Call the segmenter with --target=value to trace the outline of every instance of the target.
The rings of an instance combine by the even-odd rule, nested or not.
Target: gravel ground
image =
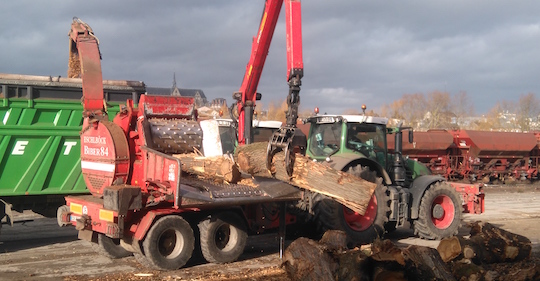
[[[61,228],[56,225],[56,220],[44,218],[31,213],[24,213],[21,218],[29,221],[10,227],[4,224],[0,238],[0,280],[266,280],[288,280],[286,274],[280,267],[278,236],[272,234],[250,237],[245,252],[237,262],[219,265],[206,263],[200,260],[194,259],[185,267],[179,270],[163,272],[144,269],[131,257],[115,260],[100,256],[93,251],[89,243],[77,239],[77,233],[73,227]],[[528,237],[532,242],[534,255],[540,258],[540,185],[494,186],[485,187],[486,199],[486,212],[480,215],[464,215],[465,222],[478,221],[487,221],[509,231]],[[415,244],[436,247],[439,242],[415,238],[409,229],[400,229],[387,236],[400,246]]]

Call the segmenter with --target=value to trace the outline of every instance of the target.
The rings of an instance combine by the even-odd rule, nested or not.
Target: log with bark
[[[280,152],[274,155],[272,162],[272,168],[270,172],[267,168],[267,162],[266,158],[267,148],[267,143],[256,143],[248,145],[240,146],[236,149],[235,158],[241,171],[255,176],[272,177],[289,183],[300,188],[328,196],[352,210],[364,215],[368,203],[378,183],[372,183],[350,174],[341,171],[335,170],[328,166],[317,162],[313,162],[310,158],[296,153],[293,158],[293,172],[291,177],[286,171],[285,160],[285,156],[284,152]]]
[[[336,230],[331,230],[326,232],[321,240],[316,241],[306,238],[300,238],[292,242],[287,248],[284,253],[282,266],[286,271],[291,280],[311,280],[315,281],[324,280],[370,280],[368,257],[363,251],[346,251],[347,247],[346,242],[347,241],[345,232]]]
[[[411,246],[405,249],[399,249],[389,240],[380,241],[372,247],[373,252],[370,256],[360,249],[346,250],[346,239],[343,239],[343,247],[336,247],[335,243],[328,245],[328,239],[322,239],[318,242],[305,238],[298,238],[285,251],[282,266],[292,280],[374,280],[378,281],[401,280],[455,280],[448,268],[442,261],[436,250],[431,248],[418,246]],[[333,230],[325,232],[325,236],[330,237],[345,235],[342,231]]]
[[[483,222],[476,222],[471,224],[471,228],[470,237],[453,237],[442,240],[437,249],[444,261],[449,261],[462,258],[470,260],[477,264],[509,262],[520,261],[526,259],[530,256],[532,248],[530,240],[523,236],[506,231],[489,223]]]
[[[530,258],[523,256],[524,260],[508,260],[507,255],[492,258],[482,259],[488,263],[476,264],[469,259],[464,258],[463,251],[451,254],[454,258],[440,256],[441,246],[437,249],[422,246],[412,245],[405,248],[398,247],[391,240],[375,240],[370,248],[370,252],[360,248],[350,250],[346,249],[346,240],[342,231],[333,230],[326,232],[321,240],[315,241],[305,238],[296,239],[285,251],[284,258],[282,265],[292,280],[374,280],[378,281],[397,280],[533,280],[540,280],[540,270],[538,258]],[[501,239],[506,240],[506,244],[520,243],[521,238],[487,223],[477,223],[472,226],[471,237],[455,237],[443,240],[441,244],[443,249],[456,249],[456,242],[475,240],[475,251],[481,251],[485,254],[494,252],[493,247],[501,243],[488,241],[492,239],[496,241]],[[519,253],[509,255],[517,259],[521,252],[527,252],[528,246],[526,242],[523,246],[523,251],[505,250],[505,247],[500,248],[501,256],[504,252]],[[483,238],[485,243],[477,243]]]
[[[236,183],[242,179],[241,174],[236,163],[230,158],[226,156],[206,157],[193,153],[189,154],[175,154],[174,157],[181,160],[181,167],[182,171],[200,176],[206,179],[218,180],[225,181],[229,183]]]

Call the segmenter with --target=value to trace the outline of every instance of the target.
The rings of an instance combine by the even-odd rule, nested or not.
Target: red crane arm
[[[252,117],[255,103],[258,98],[257,89],[267,55],[281,8],[283,4],[283,0],[267,0],[265,4],[265,8],[262,16],[257,35],[253,39],[250,59],[246,67],[246,70],[240,90],[232,96],[237,100],[238,120],[238,139],[239,144],[251,143],[251,135]],[[303,75],[302,45],[301,22],[301,0],[285,0],[286,6],[287,58],[287,80],[290,86],[294,85],[299,91],[300,79]]]
[[[101,67],[101,55],[99,49],[99,41],[94,35],[92,29],[85,23],[78,18],[74,18],[71,27],[69,34],[70,40],[70,69],[67,76],[74,77],[79,76],[82,80],[83,102],[84,116],[95,115],[103,115],[104,111],[104,106],[103,81]],[[74,68],[73,64],[77,65]]]

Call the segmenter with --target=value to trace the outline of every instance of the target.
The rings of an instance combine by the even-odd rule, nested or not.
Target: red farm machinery
[[[416,137],[413,143],[405,143],[403,147],[403,153],[427,166],[433,173],[443,176],[451,181],[497,183],[529,182],[537,179],[539,164],[538,134],[534,133],[477,131],[473,130],[431,130],[424,132],[416,132]],[[393,142],[389,145],[393,147]]]

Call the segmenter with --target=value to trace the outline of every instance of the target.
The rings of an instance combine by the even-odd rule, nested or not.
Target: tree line
[[[392,126],[402,121],[404,126],[410,126],[417,130],[442,129],[460,129],[522,132],[540,130],[540,101],[534,93],[523,94],[516,100],[503,100],[498,102],[487,113],[480,115],[475,115],[475,107],[465,91],[453,94],[443,91],[434,91],[429,93],[403,94],[401,98],[390,103],[384,105],[377,111],[371,109],[366,111],[366,115],[386,117],[390,119]],[[256,118],[263,120],[275,120],[285,122],[285,112],[288,105],[284,102],[272,102],[266,108],[260,101],[255,108]],[[362,114],[361,109],[344,109],[343,111],[335,114]],[[303,118],[313,115],[313,110],[301,110],[299,117]],[[223,111],[228,113],[225,107]]]

